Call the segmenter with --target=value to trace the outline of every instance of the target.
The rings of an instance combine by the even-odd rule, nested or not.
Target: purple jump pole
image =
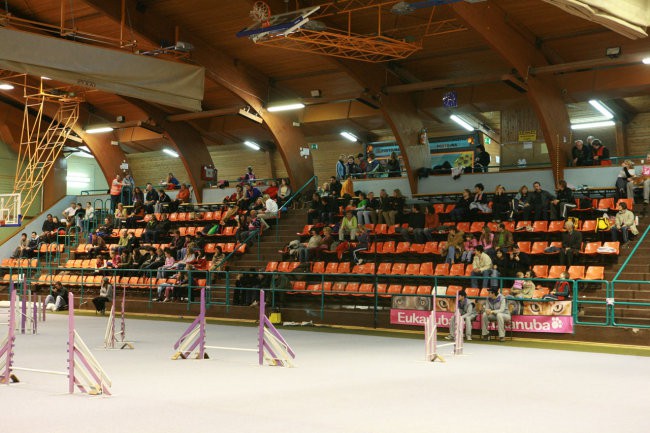
[[[200,329],[199,334],[199,359],[204,359],[205,351],[205,341],[206,337],[205,322],[206,308],[205,301],[205,287],[202,287],[200,294],[200,311],[199,318],[200,316],[199,325]]]
[[[260,366],[264,365],[263,364],[264,356],[264,336],[265,312],[265,294],[264,290],[260,290],[260,299],[259,304],[260,308],[259,313],[258,339],[258,361]]]
[[[23,286],[21,297],[21,334],[25,334],[26,327],[27,311],[27,296]]]
[[[74,393],[75,380],[75,370],[74,347],[75,338],[74,331],[74,296],[72,292],[68,292],[68,306],[69,310],[68,317],[68,369],[69,389],[69,393],[72,394]]]
[[[9,287],[10,297],[10,305],[8,325],[8,335],[5,347],[0,347],[0,356],[6,356],[5,369],[2,376],[0,376],[3,382],[9,384],[11,380],[11,369],[13,362],[13,347],[15,339],[15,329],[16,325],[15,321],[16,293],[13,282],[11,282]]]

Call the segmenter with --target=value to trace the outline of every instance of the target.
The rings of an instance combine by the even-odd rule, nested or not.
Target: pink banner
[[[512,317],[512,327],[515,332],[558,333],[573,333],[573,318],[568,316],[516,315]],[[416,310],[409,310],[391,309],[390,316],[390,323],[399,325],[424,326],[425,319],[430,315],[430,311]],[[449,328],[449,321],[453,314],[448,312],[437,312],[436,317],[436,323],[438,327],[445,328]],[[478,319],[473,322],[473,329],[480,329],[480,322]],[[491,322],[488,329],[495,329],[495,322]]]

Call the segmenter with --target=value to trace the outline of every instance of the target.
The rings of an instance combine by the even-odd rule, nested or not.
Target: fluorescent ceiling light
[[[89,158],[94,159],[94,157],[87,146],[80,146],[78,147],[79,151],[74,153],[74,156],[85,158]]]
[[[266,111],[272,112],[276,112],[294,110],[301,109],[305,107],[306,106],[302,103],[299,102],[295,103],[288,103],[273,105],[268,107]]]
[[[603,115],[608,120],[614,118],[613,114],[609,108],[604,104],[598,100],[589,100],[589,104],[591,105]]]
[[[171,149],[165,148],[164,147],[163,152],[173,157],[179,157],[179,154]]]
[[[354,142],[358,141],[358,139],[355,135],[351,133],[346,131],[343,131],[339,134],[348,140],[352,142]]]
[[[95,127],[91,127],[85,130],[86,133],[91,134],[96,134],[110,132],[114,130],[114,128],[109,126],[99,126]]]
[[[645,57],[647,58],[643,58],[642,61],[643,64],[650,65],[650,57]]]
[[[244,144],[248,147],[254,150],[258,150],[257,151],[261,150],[261,148],[257,143],[250,141],[245,141]]]
[[[41,79],[44,80],[51,80],[51,78],[46,76],[41,76]]]
[[[0,83],[0,90],[13,90],[14,88],[14,86],[10,84],[6,83]]]
[[[466,121],[460,117],[456,115],[451,115],[450,118],[452,120],[462,127],[468,131],[473,131],[476,129],[473,127]]]
[[[580,130],[596,128],[610,127],[615,125],[615,122],[611,120],[605,120],[607,121],[591,122],[573,124],[571,125],[571,129],[576,130]]]

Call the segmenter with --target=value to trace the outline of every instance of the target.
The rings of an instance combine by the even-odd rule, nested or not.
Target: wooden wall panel
[[[130,154],[127,157],[129,168],[133,175],[136,185],[143,186],[149,181],[155,186],[159,185],[162,179],[166,179],[169,172],[173,173],[181,183],[188,183],[188,178],[187,173],[181,159],[172,157],[160,151],[150,152]]]
[[[646,153],[650,152],[650,113],[640,113],[634,117],[634,119],[626,126],[627,146],[627,153],[630,155],[646,155]]]

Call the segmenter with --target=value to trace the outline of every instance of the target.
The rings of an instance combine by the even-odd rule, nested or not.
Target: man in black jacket
[[[576,207],[576,205],[572,190],[567,186],[567,182],[564,180],[559,180],[559,187],[556,194],[556,198],[551,201],[550,212],[552,220],[561,220],[566,219],[569,210]]]
[[[574,256],[579,253],[582,245],[582,234],[574,229],[574,225],[570,220],[565,223],[566,232],[562,233],[562,248],[560,251],[560,265],[572,266],[574,262]]]
[[[424,213],[420,212],[420,209],[418,205],[413,205],[411,212],[408,216],[408,227],[399,229],[402,237],[405,242],[410,242],[413,238],[415,242],[420,244],[425,243],[425,238],[423,230],[425,223],[425,217]]]
[[[533,220],[537,221],[542,220],[549,220],[549,211],[551,202],[556,198],[552,194],[547,191],[542,189],[540,182],[534,182],[533,186],[534,190],[531,194],[530,203],[533,214]]]

